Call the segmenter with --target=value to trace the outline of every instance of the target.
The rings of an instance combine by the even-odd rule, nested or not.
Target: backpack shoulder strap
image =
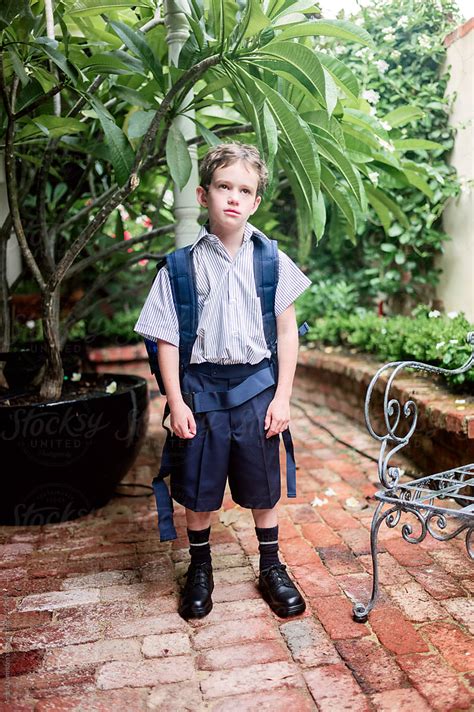
[[[274,309],[276,289],[279,275],[279,262],[277,241],[269,239],[261,233],[254,231],[252,238],[254,245],[254,271],[257,294],[260,299],[263,321],[264,332],[267,346],[274,357],[276,354],[276,344],[277,340],[276,321]]]
[[[193,261],[190,245],[170,253],[167,257],[167,264],[173,297],[179,323],[180,341],[179,347],[180,359],[180,369],[183,370],[189,364],[198,326],[198,310]]]

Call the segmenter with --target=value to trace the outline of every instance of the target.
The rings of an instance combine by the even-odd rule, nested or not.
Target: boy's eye
[[[244,193],[250,194],[250,190],[245,188],[243,189],[242,189]]]

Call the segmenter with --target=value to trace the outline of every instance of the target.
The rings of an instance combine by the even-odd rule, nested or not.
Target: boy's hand
[[[282,432],[288,428],[290,420],[290,406],[289,399],[285,397],[280,397],[276,396],[271,402],[267,410],[264,425],[264,429],[267,430],[266,437],[267,439],[277,434]]]
[[[182,402],[172,407],[170,405],[170,422],[171,428],[174,434],[181,438],[190,439],[196,435],[196,423],[191,409],[182,400]]]

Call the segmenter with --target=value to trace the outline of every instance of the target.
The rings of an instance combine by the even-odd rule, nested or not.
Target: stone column
[[[198,176],[197,146],[190,146],[190,152],[192,167],[190,178],[183,190],[179,190],[177,186],[174,187],[174,209],[176,220],[176,230],[175,235],[176,247],[182,247],[193,242],[197,235],[199,228],[198,219],[200,211],[195,195],[195,191],[199,181]],[[189,6],[187,0],[165,0],[164,6],[165,12],[164,18],[167,31],[167,42],[169,49],[169,55],[170,63],[177,66],[180,52],[190,33],[188,23],[183,10],[190,13]],[[180,129],[186,140],[192,138],[196,135],[195,126],[190,117],[194,117],[194,110],[190,110],[175,119],[176,126]],[[184,105],[188,104],[194,94],[192,89],[184,99]]]
[[[12,230],[11,235],[7,242],[7,279],[8,285],[12,284],[21,272],[22,263],[21,258],[21,251],[16,236]],[[5,173],[4,156],[3,152],[0,152],[0,225],[2,225],[9,212]]]

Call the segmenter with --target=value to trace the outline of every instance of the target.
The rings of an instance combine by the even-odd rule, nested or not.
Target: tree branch
[[[153,259],[157,261],[163,259],[165,255],[152,253],[144,253],[146,254],[135,255],[128,260],[124,265],[118,266],[99,276],[94,283],[85,296],[76,303],[69,313],[61,328],[61,342],[65,343],[68,334],[73,325],[82,319],[102,301],[110,300],[110,295],[105,296],[103,299],[97,300],[93,298],[97,292],[108,284],[113,276],[123,271],[123,269],[144,259]]]
[[[152,121],[148,130],[139,146],[129,178],[124,186],[116,190],[109,200],[75,240],[70,248],[59,262],[54,273],[49,280],[48,289],[53,290],[60,283],[80,252],[95,233],[104,223],[111,213],[139,184],[139,174],[143,160],[150,150],[156,136],[160,123],[165,116],[175,96],[185,87],[193,83],[211,67],[217,65],[221,60],[221,55],[212,55],[186,71],[172,87],[164,98]]]
[[[64,230],[68,228],[76,222],[86,216],[90,211],[99,206],[103,204],[107,199],[117,188],[116,184],[114,184],[97,198],[76,213],[63,223],[60,227],[61,230]]]
[[[24,116],[29,114],[33,111],[45,101],[50,98],[51,98],[57,94],[66,86],[66,82],[62,81],[56,86],[51,89],[41,96],[36,99],[19,111],[14,114],[13,119],[18,120]]]
[[[130,239],[126,241],[120,241],[105,249],[82,260],[70,269],[65,277],[67,280],[79,273],[93,264],[107,257],[116,252],[127,249],[136,244],[148,241],[157,236],[170,233],[175,229],[175,225],[172,224],[151,230],[147,233]],[[141,255],[138,259],[145,259]],[[123,264],[120,268],[123,269]]]
[[[10,115],[7,124],[5,152],[5,161],[6,181],[9,209],[16,235],[26,262],[43,293],[46,288],[46,282],[34,257],[29,247],[20,215],[18,197],[18,189],[14,151],[15,123],[13,116],[14,108],[19,80],[15,77],[12,84],[11,103]],[[4,83],[3,65],[0,69],[1,78],[0,83]]]

